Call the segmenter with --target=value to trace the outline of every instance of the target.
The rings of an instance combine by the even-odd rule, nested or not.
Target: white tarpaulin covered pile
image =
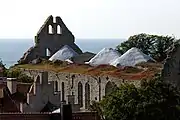
[[[79,54],[75,52],[72,48],[67,45],[65,45],[58,51],[49,59],[50,61],[57,60],[66,61],[64,60],[70,59],[70,58],[75,56]]]
[[[121,56],[119,52],[112,48],[104,48],[96,55],[88,62],[85,63],[88,64],[89,64],[93,66],[96,66],[104,64],[109,64],[113,61]]]
[[[128,51],[118,58],[111,63],[111,65],[118,67],[119,66],[134,66],[139,63],[144,62],[152,61],[155,62],[155,60],[149,56],[145,54],[140,50],[137,48],[134,47],[128,50]]]
[[[57,109],[51,113],[60,113],[60,109],[61,108]]]

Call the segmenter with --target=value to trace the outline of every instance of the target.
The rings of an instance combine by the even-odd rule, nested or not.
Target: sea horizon
[[[8,68],[13,65],[17,63],[17,62],[30,47],[34,46],[34,40],[32,39],[27,38],[25,39],[20,38],[20,39],[15,38],[15,39],[10,38],[8,39],[9,38],[2,39],[4,38],[0,38],[0,59],[2,60],[3,64],[5,64],[7,68]],[[114,48],[119,44],[125,40],[126,39],[111,39],[107,38],[103,39],[104,38],[94,39],[96,38],[92,39],[88,38],[84,39],[82,38],[78,38],[80,39],[75,39],[75,42],[83,52],[89,52],[98,53],[101,49],[106,48]]]

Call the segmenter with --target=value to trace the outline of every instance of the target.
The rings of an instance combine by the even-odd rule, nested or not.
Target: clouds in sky
[[[131,35],[142,33],[156,34],[167,35],[174,35],[180,38],[180,6],[179,8],[180,0],[0,0],[0,13],[1,17],[0,22],[0,38],[33,38],[47,17],[51,14],[55,16],[61,16],[63,20],[67,26],[72,32],[76,38],[127,38]]]

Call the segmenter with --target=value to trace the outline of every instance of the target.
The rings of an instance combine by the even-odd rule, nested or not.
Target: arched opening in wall
[[[46,56],[49,57],[51,56],[51,52],[49,48],[46,48]]]
[[[59,91],[58,90],[58,83],[59,82],[55,81],[55,92]]]
[[[35,80],[33,84],[33,86],[34,87],[30,88],[30,92],[34,91],[33,92],[33,93],[35,96],[38,90],[38,87],[40,83],[40,76],[38,76],[40,75],[36,76],[34,80]]]
[[[85,109],[88,109],[90,105],[90,86],[87,82],[85,85]]]
[[[106,84],[105,89],[105,96],[109,95],[112,91],[113,93],[113,89],[114,91],[117,87],[117,86],[114,82],[110,82],[110,81]]]
[[[36,83],[40,83],[40,76],[38,75],[35,79],[35,81]]]
[[[62,30],[60,26],[61,25],[57,25],[57,34],[62,34]]]
[[[78,85],[78,104],[81,106],[79,107],[83,107],[83,87],[81,82],[79,82]]]
[[[62,97],[62,101],[64,101],[64,82],[62,82],[61,87]]]
[[[53,29],[52,25],[49,25],[48,28],[48,32],[49,34],[53,34]]]
[[[99,88],[99,102],[101,99],[101,78],[99,76],[99,82],[98,80]]]

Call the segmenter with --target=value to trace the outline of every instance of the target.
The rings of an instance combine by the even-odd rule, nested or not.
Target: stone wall
[[[60,49],[65,45],[66,45],[70,46],[73,50],[80,54],[82,53],[82,52],[79,47],[75,44],[74,36],[69,30],[64,23],[60,17],[55,17],[54,19],[52,15],[50,15],[40,29],[35,37],[35,46],[31,47],[24,55],[19,61],[19,63],[28,63],[33,60],[37,58],[42,58],[47,59],[57,52]]]
[[[68,95],[73,95],[74,97],[74,103],[76,104],[80,104],[80,101],[83,105],[82,104],[82,109],[86,109],[89,105],[92,100],[96,101],[100,101],[105,95],[106,91],[107,91],[113,87],[112,85],[118,86],[123,83],[127,83],[126,82],[134,84],[137,86],[141,85],[140,84],[140,81],[128,80],[124,80],[117,78],[116,78],[109,76],[94,76],[81,74],[73,73],[62,73],[48,72],[48,80],[51,81],[57,81],[58,85],[58,91],[61,91],[61,100],[63,100],[63,99],[67,102],[72,102],[68,100]],[[23,72],[29,76],[33,78],[35,78],[38,74],[40,72],[44,72],[40,70],[27,70],[23,69]],[[80,100],[81,96],[80,94],[82,94],[82,101]],[[80,84],[82,87],[82,89],[80,89]],[[63,86],[64,83],[64,88]]]
[[[54,88],[54,81],[49,81],[49,84],[48,81],[48,72],[40,72],[36,77],[34,80],[34,82],[29,91],[27,94],[27,100],[25,104],[21,104],[20,106],[21,112],[39,112],[45,107],[48,102],[57,106],[60,106],[61,102],[61,95],[59,91],[55,91]]]
[[[61,118],[60,114],[43,113],[0,113],[0,120],[61,120]],[[100,120],[100,118],[96,112],[78,112],[76,113],[72,113],[72,120]]]
[[[48,113],[43,113],[45,114],[41,113],[0,113],[0,120],[50,120],[50,114]]]

